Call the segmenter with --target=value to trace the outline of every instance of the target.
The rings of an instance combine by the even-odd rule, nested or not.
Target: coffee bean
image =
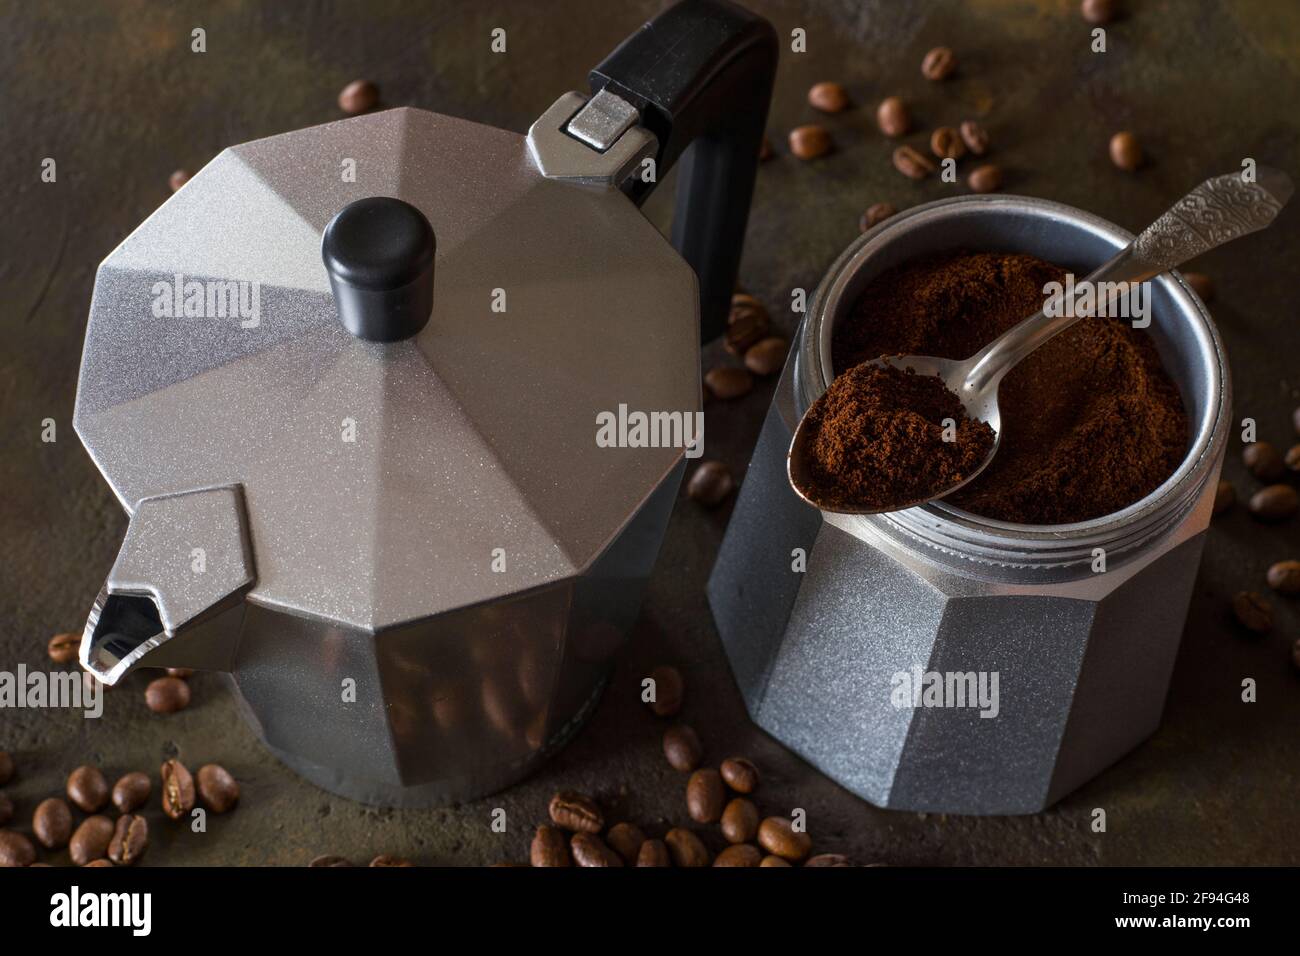
[[[1207,304],[1213,300],[1215,289],[1213,281],[1204,273],[1184,271],[1182,275],[1184,279],[1200,299]]]
[[[922,180],[935,171],[936,167],[932,161],[914,148],[906,144],[895,149],[892,155],[892,161],[895,168],[901,173],[911,179]]]
[[[661,839],[647,839],[641,846],[636,863],[636,867],[671,867],[671,858],[666,844]]]
[[[989,139],[987,131],[977,122],[970,120],[966,120],[959,125],[959,133],[968,150],[976,156],[983,156],[988,149]]]
[[[1217,485],[1213,508],[1213,515],[1218,515],[1228,510],[1235,502],[1235,490],[1228,480],[1220,480]]]
[[[761,867],[790,867],[791,863],[778,856],[772,855],[768,855],[763,858],[759,865]]]
[[[1284,457],[1284,463],[1286,468],[1293,472],[1300,472],[1300,444],[1296,444],[1289,448]]]
[[[634,824],[621,822],[610,828],[605,838],[607,845],[618,854],[627,865],[635,866],[642,846],[646,840],[644,832]]]
[[[923,75],[931,81],[941,81],[947,79],[955,71],[957,63],[954,53],[949,47],[940,46],[932,49],[924,56],[921,68]]]
[[[773,155],[773,149],[769,137],[764,135],[761,140],[758,159],[761,163],[771,159]]]
[[[790,820],[782,817],[768,817],[761,822],[758,834],[759,844],[770,853],[791,861],[798,861],[807,856],[811,848],[811,839],[807,833],[795,831]]]
[[[736,356],[743,356],[746,351],[769,335],[770,331],[770,317],[764,306],[754,297],[742,293],[733,296],[728,318],[728,324],[724,339],[724,344],[727,351]]]
[[[805,867],[849,867],[852,865],[846,856],[840,854],[828,853],[814,856],[808,859],[804,864]]]
[[[930,147],[935,156],[941,159],[949,158],[957,159],[964,155],[966,148],[965,144],[959,133],[952,127],[943,126],[936,129],[932,134],[930,140]]]
[[[15,770],[14,762],[10,753],[5,751],[0,751],[0,787],[6,784],[13,778]]]
[[[1123,170],[1131,172],[1136,170],[1142,163],[1143,156],[1141,148],[1134,134],[1123,130],[1112,137],[1109,144],[1110,157],[1115,166]]]
[[[663,837],[674,865],[681,868],[708,867],[712,859],[706,847],[694,832],[683,828],[673,828]]]
[[[147,801],[151,792],[151,782],[146,773],[136,771],[128,773],[119,779],[113,787],[111,796],[112,802],[119,812],[123,814],[129,813],[143,806]]]
[[[162,807],[165,814],[173,820],[178,820],[185,816],[194,808],[196,792],[192,775],[184,765],[175,759],[171,759],[162,764],[160,772],[162,788]]]
[[[623,867],[623,861],[597,834],[589,832],[574,833],[571,839],[571,851],[577,867]]]
[[[721,776],[717,770],[710,768],[702,768],[693,772],[688,781],[686,793],[686,801],[688,813],[692,820],[701,823],[713,823],[720,820],[726,800],[726,793]]]
[[[768,376],[779,372],[784,365],[788,347],[786,340],[778,336],[770,336],[761,340],[746,351],[744,355],[745,366],[755,375]]]
[[[604,817],[597,803],[585,794],[569,791],[560,791],[551,798],[548,809],[552,821],[558,826],[570,831],[598,833],[604,828]]]
[[[710,394],[721,400],[731,400],[744,396],[753,388],[753,376],[747,369],[733,366],[718,366],[706,373],[704,380]]]
[[[967,180],[968,187],[975,193],[989,193],[1000,189],[1002,184],[1002,175],[1000,167],[995,164],[985,164],[976,168],[969,173]]]
[[[1283,475],[1285,468],[1284,460],[1273,445],[1266,441],[1257,441],[1245,444],[1242,453],[1242,461],[1255,477],[1263,482],[1275,482]]]
[[[75,769],[67,779],[66,788],[67,795],[74,804],[86,813],[96,813],[105,807],[109,799],[109,788],[103,775],[97,768],[83,765]]]
[[[33,815],[32,828],[33,834],[39,843],[49,849],[59,849],[67,844],[72,832],[73,824],[71,811],[66,802],[61,799],[52,797],[42,801],[37,807]]]
[[[863,214],[859,224],[861,232],[865,232],[886,219],[896,214],[897,211],[893,205],[887,202],[872,204]]]
[[[152,681],[146,686],[145,695],[146,705],[153,713],[168,714],[182,710],[189,705],[191,698],[190,688],[184,680],[175,677],[165,676]]]
[[[146,850],[148,843],[148,829],[147,822],[143,816],[132,814],[127,814],[118,818],[107,851],[109,859],[116,865],[128,866],[137,863]]]
[[[909,111],[902,99],[896,96],[892,96],[883,100],[878,107],[876,117],[879,128],[885,136],[895,138],[906,134],[911,126],[911,119]]]
[[[78,656],[81,635],[68,633],[54,635],[48,642],[47,650],[50,660],[57,664],[66,664],[76,660]]]
[[[735,483],[727,466],[720,461],[706,461],[697,466],[687,484],[687,493],[690,498],[708,507],[714,507],[727,498],[735,490]]]
[[[1115,5],[1114,0],[1082,0],[1081,7],[1081,15],[1088,23],[1097,24],[1104,24],[1109,22],[1113,19],[1115,12]]]
[[[170,175],[168,183],[171,192],[175,193],[191,179],[191,173],[183,169],[177,169]]]
[[[351,867],[352,865],[350,861],[340,856],[327,854],[315,857],[308,865],[311,868],[316,868]]]
[[[236,780],[225,768],[215,764],[208,764],[199,768],[195,778],[198,795],[208,809],[217,814],[228,812],[239,801],[240,789]]]
[[[736,844],[723,849],[714,860],[712,867],[758,867],[763,855],[757,847],[747,844]]]
[[[109,817],[102,815],[93,815],[86,818],[72,835],[69,845],[70,856],[73,863],[82,867],[91,861],[105,857],[115,831],[114,823]]]
[[[373,82],[358,79],[352,82],[343,88],[338,97],[338,104],[341,110],[350,115],[357,115],[374,108],[377,104],[379,96],[379,89]]]
[[[8,830],[0,830],[0,867],[23,867],[30,866],[36,860],[36,851],[31,842],[22,834]]]
[[[190,668],[169,667],[164,669],[168,676],[189,680],[193,676],[194,670]]]
[[[85,867],[90,868],[106,867],[111,868],[113,867],[112,862],[106,858],[98,858],[100,859],[93,860],[84,865]]]
[[[1292,422],[1294,431],[1300,436],[1300,407],[1298,407],[1292,411]]]
[[[721,830],[725,839],[730,843],[746,843],[754,840],[757,834],[760,820],[758,810],[754,803],[742,796],[729,801],[723,811],[721,819]]]
[[[7,794],[0,792],[0,828],[5,827],[12,820],[14,813],[14,804]]]
[[[702,746],[696,733],[689,725],[678,724],[666,729],[663,738],[663,751],[670,765],[676,770],[689,773],[698,767],[702,756]]]
[[[808,95],[808,102],[814,108],[826,113],[832,114],[841,112],[849,106],[849,100],[847,91],[840,83],[825,81],[816,84],[810,88]]]
[[[676,715],[683,705],[685,690],[684,678],[677,668],[666,665],[661,665],[654,668],[649,675],[654,684],[654,700],[650,702],[651,709],[657,716],[668,717]]]
[[[730,757],[723,761],[720,769],[722,778],[731,789],[743,794],[750,794],[757,788],[759,781],[759,775],[757,767],[745,757]]]
[[[1296,489],[1290,486],[1282,484],[1273,484],[1255,493],[1248,502],[1248,509],[1254,518],[1270,523],[1285,520],[1296,513],[1298,502]]]
[[[1260,595],[1253,592],[1240,592],[1232,599],[1232,609],[1239,623],[1252,632],[1262,634],[1271,631],[1273,624],[1273,612],[1271,604]]]
[[[538,826],[530,847],[530,862],[533,867],[570,867],[571,861],[567,841],[563,832],[556,828],[544,824]]]
[[[796,127],[790,132],[788,140],[791,152],[798,158],[805,161],[814,159],[824,156],[832,150],[833,144],[830,134],[824,127],[813,124]]]
[[[370,861],[367,867],[374,868],[413,868],[414,864],[408,859],[388,854],[380,854]]]
[[[1266,576],[1267,583],[1274,590],[1287,595],[1300,595],[1300,560],[1285,560],[1277,562],[1269,567]]]

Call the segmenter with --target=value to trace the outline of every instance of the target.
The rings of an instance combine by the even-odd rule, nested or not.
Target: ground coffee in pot
[[[973,513],[1004,521],[1031,524],[1063,524],[1096,518],[1124,508],[1150,493],[1175,471],[1187,448],[1187,422],[1179,392],[1164,370],[1150,335],[1117,318],[1086,318],[1039,349],[1006,375],[999,392],[1003,430],[998,453],[984,473],[944,501]],[[836,374],[884,354],[905,353],[964,359],[1044,305],[1046,283],[1064,281],[1065,269],[1028,255],[961,252],[912,261],[885,272],[870,283],[850,313],[833,329],[832,354]]]

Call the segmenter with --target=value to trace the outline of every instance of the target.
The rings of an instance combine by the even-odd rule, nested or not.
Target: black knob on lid
[[[323,233],[322,254],[336,302],[340,321],[351,334],[370,341],[390,342],[412,337],[424,327],[432,312],[434,263],[436,244],[434,233],[428,219],[412,205],[393,197],[372,197],[351,202],[332,219]]]

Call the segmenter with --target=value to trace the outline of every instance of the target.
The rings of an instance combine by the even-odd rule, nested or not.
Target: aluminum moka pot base
[[[830,331],[872,277],[910,258],[952,249],[1026,252],[1086,274],[1133,238],[1119,227],[1071,207],[1023,196],[972,196],[934,202],[896,215],[856,240],[831,268],[814,297],[764,423],[707,589],[716,624],[750,714],[757,724],[846,788],[881,808],[965,814],[1023,814],[1042,810],[1098,774],[1152,734],[1159,724],[1210,518],[1229,425],[1230,391],[1226,358],[1208,313],[1180,277],[1168,273],[1153,281],[1153,337],[1182,395],[1190,423],[1189,450],[1179,469],[1155,492],[1121,512],[1088,522],[1047,528],[992,522],[939,502],[887,516],[827,515],[800,500],[787,484],[785,459],[793,431],[804,411],[831,382]],[[997,680],[996,716],[981,717],[981,706],[928,706],[909,691],[932,683],[939,674],[954,691]],[[1106,551],[1107,571],[1092,572],[1093,548]],[[960,698],[935,692],[932,703],[960,703]],[[795,570],[802,552],[807,570]]]

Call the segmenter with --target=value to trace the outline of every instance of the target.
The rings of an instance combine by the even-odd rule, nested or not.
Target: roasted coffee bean
[[[50,660],[57,664],[65,664],[75,661],[78,656],[81,635],[68,633],[54,635],[48,642],[47,650]]]
[[[790,820],[782,817],[768,817],[761,822],[758,834],[758,843],[770,853],[791,861],[798,861],[807,856],[811,848],[811,839],[807,833],[795,831]]]
[[[0,751],[0,787],[6,784],[14,777],[15,767],[11,754],[5,751]]]
[[[577,867],[623,867],[623,861],[597,834],[589,832],[576,832],[571,839],[571,851]]]
[[[184,765],[174,758],[161,765],[162,807],[167,816],[174,820],[178,820],[187,815],[195,806],[196,791],[192,775]]]
[[[148,843],[148,829],[147,822],[143,816],[132,814],[126,814],[117,819],[113,835],[108,846],[108,857],[114,864],[126,866],[137,863],[146,850]]]
[[[352,82],[343,88],[338,97],[338,104],[341,110],[350,115],[357,115],[372,109],[378,104],[379,90],[375,84],[369,81],[359,79]]]
[[[32,865],[36,858],[36,851],[31,842],[22,834],[8,830],[0,830],[0,867],[24,867]]]
[[[959,127],[959,133],[967,149],[976,156],[983,156],[988,149],[989,137],[987,132],[977,121],[967,120],[961,123]]]
[[[1123,170],[1131,172],[1136,170],[1142,163],[1143,155],[1141,147],[1133,133],[1123,130],[1112,137],[1109,144],[1109,154],[1114,165]]]
[[[841,112],[849,106],[849,98],[846,90],[840,83],[825,81],[816,84],[810,88],[808,95],[808,102],[814,108],[826,113],[832,114]]]
[[[563,791],[555,794],[550,800],[548,810],[552,821],[558,826],[570,831],[598,833],[604,828],[604,818],[601,810],[594,800],[583,794],[570,791]]]
[[[734,756],[724,760],[720,768],[722,778],[731,789],[741,794],[750,794],[757,788],[759,781],[759,775],[757,767],[747,758]]]
[[[669,867],[672,861],[666,844],[661,839],[647,839],[641,846],[636,862],[636,867]]]
[[[921,68],[923,75],[931,81],[941,81],[947,79],[955,71],[957,64],[955,55],[949,47],[940,46],[932,49],[924,56]]]
[[[113,863],[105,857],[93,860],[84,865],[86,868],[95,868],[104,867],[113,868]]]
[[[191,701],[191,692],[188,684],[180,678],[165,676],[151,681],[147,686],[145,692],[146,705],[153,713],[168,714],[185,709]]]
[[[778,336],[769,336],[758,342],[745,352],[744,361],[746,368],[756,375],[769,376],[781,371],[784,364],[788,348],[787,340]]]
[[[754,803],[742,796],[729,801],[723,811],[721,819],[721,830],[725,839],[731,844],[752,842],[757,835],[760,819],[758,810]]]
[[[1213,281],[1203,273],[1186,271],[1181,274],[1187,283],[1202,301],[1208,304],[1213,300],[1215,289]]]
[[[86,813],[96,813],[105,807],[109,799],[109,788],[103,775],[97,768],[83,765],[75,769],[67,779],[66,788],[67,795],[74,804]]]
[[[892,161],[895,168],[901,173],[911,179],[920,180],[925,178],[936,170],[936,166],[930,159],[911,146],[904,145],[895,149],[892,155]]]
[[[887,202],[872,204],[863,214],[859,223],[860,231],[864,233],[886,219],[896,214],[897,210],[893,205]]]
[[[692,820],[701,823],[713,823],[720,820],[726,801],[726,793],[720,772],[711,768],[702,768],[693,772],[688,781],[686,793],[686,801],[688,813]]]
[[[1284,463],[1286,468],[1293,472],[1300,472],[1300,444],[1296,444],[1289,448],[1284,457]]]
[[[732,400],[743,396],[753,389],[753,375],[745,368],[730,366],[717,366],[705,374],[704,381],[710,394],[721,400]]]
[[[773,155],[773,149],[769,137],[764,135],[761,140],[759,152],[759,161],[764,162],[771,159]]]
[[[755,846],[748,844],[737,844],[728,847],[721,851],[712,863],[712,867],[758,867],[763,856],[762,852]]]
[[[147,801],[151,793],[151,782],[146,773],[136,771],[125,774],[114,785],[111,796],[112,802],[119,812],[123,814],[129,813],[143,806]]]
[[[814,124],[798,126],[790,132],[788,140],[791,153],[801,160],[812,160],[826,155],[832,150],[833,144],[830,134],[825,128]]]
[[[930,147],[935,156],[941,159],[957,159],[964,155],[966,148],[965,144],[958,131],[951,127],[944,126],[936,129],[932,134],[930,140]]]
[[[1228,510],[1235,502],[1235,490],[1228,480],[1220,480],[1217,485],[1213,508],[1213,514],[1218,515]]]
[[[104,858],[107,854],[109,845],[115,831],[114,823],[109,817],[102,815],[93,815],[86,818],[72,835],[69,845],[70,858],[75,865],[83,866],[94,860]]]
[[[683,705],[685,690],[684,678],[677,668],[666,665],[654,667],[649,676],[654,685],[654,700],[650,702],[651,709],[657,716],[666,717],[677,715]]]
[[[367,865],[372,868],[413,868],[414,864],[408,859],[388,854],[379,854]]]
[[[59,798],[51,797],[39,803],[33,815],[32,826],[33,834],[38,842],[48,849],[57,849],[67,845],[72,833],[73,823],[71,811],[66,802]]]
[[[697,466],[687,484],[687,493],[690,498],[707,507],[714,507],[727,498],[735,490],[735,483],[727,466],[720,461],[704,461]]]
[[[170,191],[174,193],[187,183],[191,177],[190,173],[183,169],[177,169],[169,177],[169,185]]]
[[[1104,24],[1110,22],[1115,14],[1115,0],[1082,0],[1081,7],[1081,16],[1090,24]]]
[[[347,859],[337,855],[327,855],[316,856],[308,865],[311,868],[351,867],[352,863]]]
[[[683,828],[673,828],[663,837],[674,865],[680,868],[688,868],[709,866],[711,859],[709,852],[703,843],[693,831]]]
[[[967,180],[968,187],[975,193],[988,193],[996,191],[1002,187],[1002,175],[1001,168],[995,164],[985,164],[976,168],[969,173]]]
[[[770,318],[764,306],[752,296],[737,294],[732,299],[724,341],[725,348],[733,355],[742,356],[753,346],[770,334]]]
[[[1275,482],[1283,475],[1285,468],[1284,460],[1275,447],[1267,441],[1256,441],[1244,445],[1242,452],[1242,461],[1255,477],[1262,482]]]
[[[530,862],[533,867],[570,867],[571,863],[567,840],[563,832],[556,828],[544,824],[538,826],[530,847]]]
[[[1273,628],[1273,610],[1270,602],[1259,594],[1252,592],[1240,592],[1232,599],[1232,608],[1237,621],[1247,629],[1258,634],[1268,633]]]
[[[878,107],[876,115],[877,123],[882,133],[888,137],[895,138],[906,134],[911,126],[911,119],[909,111],[902,99],[896,96],[891,96],[883,100]]]
[[[763,858],[759,865],[761,867],[790,867],[791,863],[781,857],[773,855],[768,855]]]
[[[164,669],[168,676],[189,680],[193,676],[194,670],[190,668],[169,667]]]
[[[640,850],[646,839],[644,832],[634,824],[622,822],[611,827],[605,837],[606,842],[622,859],[629,866],[636,865]]]
[[[841,854],[829,853],[814,856],[808,859],[804,864],[805,867],[850,867],[851,864],[847,857]]]
[[[1268,585],[1274,590],[1286,595],[1300,595],[1300,560],[1285,560],[1272,564],[1267,571],[1266,578]]]
[[[199,768],[195,778],[198,795],[208,809],[217,814],[225,813],[234,807],[240,797],[240,789],[236,780],[225,768],[215,764],[208,764]]]
[[[5,827],[12,820],[14,813],[14,804],[7,794],[0,792],[0,828]]]
[[[666,729],[663,738],[663,751],[670,765],[675,769],[682,772],[689,772],[698,768],[702,755],[702,746],[696,733],[689,725],[678,724]]]
[[[1286,484],[1273,484],[1258,491],[1249,499],[1248,508],[1253,517],[1266,522],[1277,522],[1287,519],[1296,513],[1298,501],[1296,489]]]

